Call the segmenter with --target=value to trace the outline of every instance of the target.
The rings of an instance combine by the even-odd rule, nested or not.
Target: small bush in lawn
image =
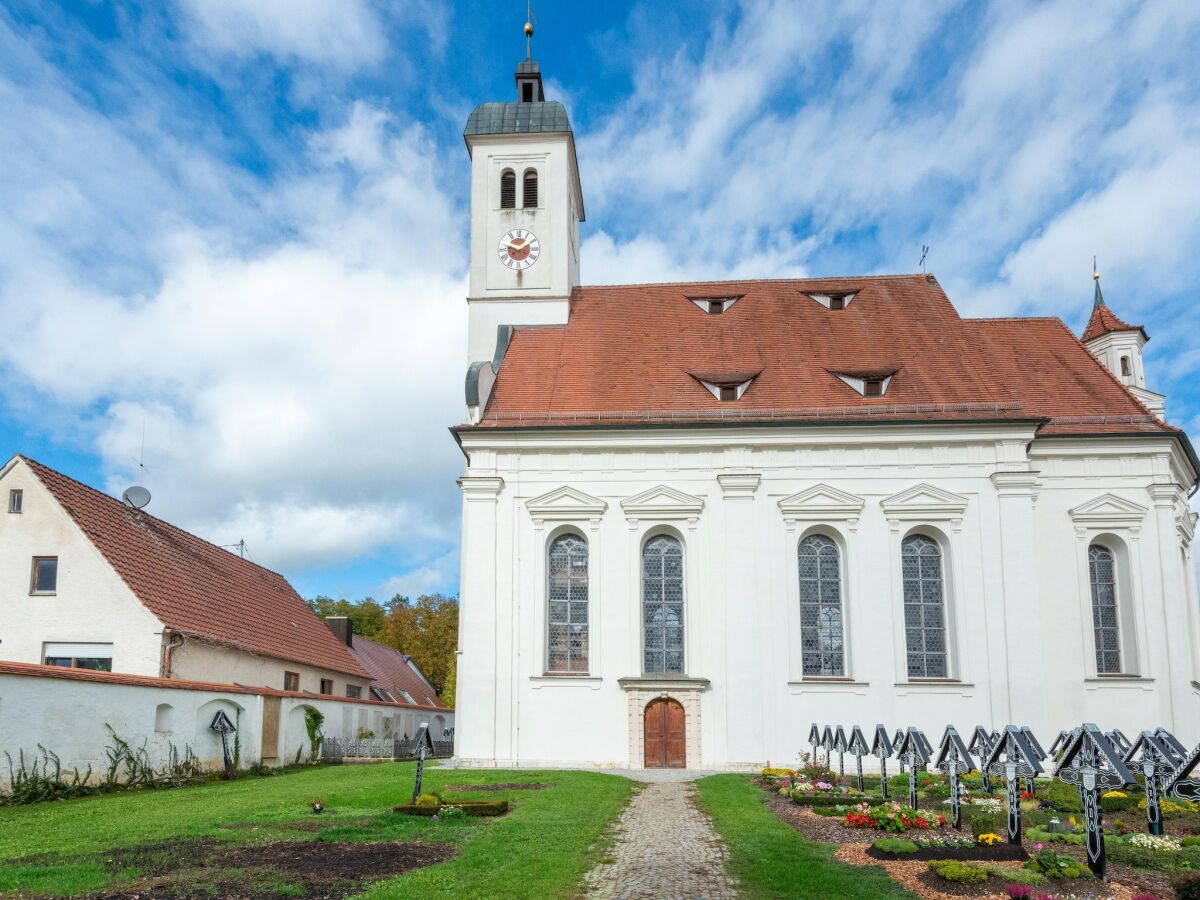
[[[436,794],[428,793],[422,793],[416,798],[415,805],[425,807],[435,807],[439,805],[440,801]]]
[[[1025,863],[1025,868],[1051,878],[1067,878],[1071,879],[1091,877],[1091,873],[1083,864],[1072,857],[1058,854],[1051,850],[1044,850],[1037,853]]]
[[[911,853],[916,852],[919,848],[915,842],[901,838],[882,838],[877,840],[872,844],[873,848],[881,852],[890,854]]]
[[[466,813],[463,807],[455,805],[448,805],[439,811],[439,819],[445,821],[466,820]]]
[[[1174,878],[1172,884],[1177,900],[1200,900],[1200,872],[1188,872]]]
[[[1005,817],[991,813],[971,815],[967,816],[967,824],[973,837],[977,838],[982,834],[990,833],[999,834],[1004,833],[1007,827]]]
[[[935,860],[928,863],[929,869],[943,879],[951,882],[963,884],[975,884],[985,882],[988,878],[988,872],[984,869],[971,864],[950,860]]]

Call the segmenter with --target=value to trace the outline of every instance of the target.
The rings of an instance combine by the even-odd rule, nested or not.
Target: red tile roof
[[[385,689],[398,701],[403,701],[402,691],[406,691],[418,705],[444,709],[448,709],[433,690],[408,664],[408,657],[396,650],[358,635],[353,635],[353,653],[372,678],[372,687]]]
[[[1113,313],[1107,305],[1100,303],[1094,307],[1082,337],[1083,342],[1088,342],[1107,333],[1125,331],[1133,331],[1140,332],[1144,340],[1149,340],[1143,326],[1127,324]]]
[[[928,421],[1031,420],[1048,433],[1141,432],[1178,433],[1151,415],[1057,319],[962,320],[933,276],[902,276],[582,287],[573,296],[567,325],[516,327],[479,427],[697,422],[919,420]],[[718,401],[689,372],[759,372],[739,402]],[[896,373],[883,397],[862,396],[833,373],[892,372]],[[742,295],[740,300],[720,315],[708,315],[687,298],[695,295]],[[858,291],[855,301],[839,311],[812,302],[805,293]]]
[[[0,660],[0,675],[47,678],[122,685],[136,687],[159,688],[277,697],[330,700],[342,703],[367,704],[378,706],[412,708],[416,705],[402,702],[394,703],[366,698],[353,698],[316,694],[305,691],[287,691],[261,686],[206,682],[151,676],[145,676],[36,664],[20,663]]]
[[[368,675],[356,659],[307,606],[284,577],[147,514],[26,457],[21,457],[133,592],[140,602],[169,629],[268,656],[364,678]]]

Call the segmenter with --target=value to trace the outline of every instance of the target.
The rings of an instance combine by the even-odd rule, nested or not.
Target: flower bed
[[[509,811],[509,802],[505,800],[463,802],[452,804],[404,804],[393,807],[393,812],[406,815],[427,816],[434,816],[452,807],[461,809],[466,816],[475,817],[490,817],[503,815]]]
[[[920,841],[885,839],[877,841],[867,850],[867,854],[875,859],[915,860],[919,861],[946,860],[991,862],[1010,861],[1025,861],[1029,855],[1020,847],[1006,843],[992,844],[978,844],[966,838],[952,840],[953,844],[936,845],[931,841],[922,846]],[[904,848],[905,844],[911,845],[912,849]]]
[[[873,806],[863,803],[846,812],[845,824],[850,827],[859,828],[873,828],[892,833],[902,833],[909,830],[924,830],[943,827],[946,823],[942,815],[934,815],[907,807],[895,802],[889,802]]]

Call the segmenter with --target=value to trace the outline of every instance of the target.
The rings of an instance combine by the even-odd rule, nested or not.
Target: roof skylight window
[[[855,371],[831,371],[831,373],[865,397],[880,397],[885,395],[898,369],[890,369]]]
[[[836,311],[845,309],[857,295],[858,291],[816,292],[807,292],[807,296],[828,309]]]
[[[690,373],[697,381],[717,399],[723,402],[733,402],[741,399],[744,394],[756,378],[759,373],[742,373],[702,374]]]
[[[741,298],[741,295],[734,295],[730,296],[700,297],[690,297],[688,298],[702,310],[710,315],[719,315],[728,309]]]

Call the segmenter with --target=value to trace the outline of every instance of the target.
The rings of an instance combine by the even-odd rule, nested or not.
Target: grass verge
[[[440,791],[448,785],[536,782],[550,785],[545,789],[446,793],[448,800],[510,799],[514,811],[500,819],[438,820],[392,814],[391,806],[410,800],[414,763],[364,766],[318,767],[284,775],[160,791],[138,791],[0,810],[0,890],[60,896],[101,889],[117,890],[141,876],[139,853],[113,854],[113,849],[145,847],[149,858],[162,842],[216,840],[232,846],[282,840],[349,841],[407,841],[455,844],[460,852],[452,860],[368,885],[365,897],[570,897],[587,867],[592,850],[632,794],[635,784],[620,777],[595,773],[425,769],[425,791]],[[308,807],[314,799],[322,799],[327,811],[317,818]]]
[[[712,818],[714,827],[730,849],[730,868],[741,881],[745,895],[750,898],[810,898],[824,900],[870,898],[913,898],[912,894],[888,877],[880,867],[851,867],[833,859],[835,845],[810,841],[776,816],[764,803],[765,794],[752,784],[749,775],[716,775],[697,781],[700,808]]]

